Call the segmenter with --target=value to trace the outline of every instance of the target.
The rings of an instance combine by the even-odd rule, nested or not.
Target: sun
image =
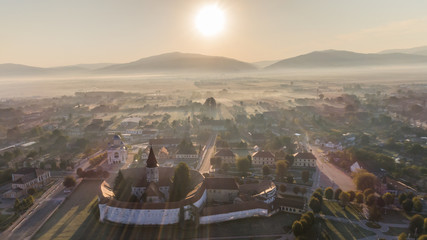
[[[221,9],[216,5],[209,5],[200,9],[195,19],[195,21],[196,27],[199,32],[205,36],[212,36],[216,35],[221,32],[224,28],[225,22],[225,18],[223,10]]]

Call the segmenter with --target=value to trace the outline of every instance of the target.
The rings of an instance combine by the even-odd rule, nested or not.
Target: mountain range
[[[284,70],[291,68],[332,68],[353,67],[376,66],[415,65],[427,64],[427,46],[408,49],[401,49],[385,50],[378,53],[372,53],[366,54],[347,51],[335,50],[317,51],[298,56],[276,61],[266,61],[249,63],[230,58],[217,56],[210,56],[198,54],[174,52],[143,58],[133,62],[117,64],[109,63],[82,64],[58,67],[44,68],[9,63],[5,64],[0,64],[0,77],[31,76],[71,75],[116,74],[159,73],[177,73],[182,72],[211,73],[231,73],[257,71]]]

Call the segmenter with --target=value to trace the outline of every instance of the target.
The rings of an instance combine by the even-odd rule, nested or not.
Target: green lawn
[[[365,219],[361,211],[361,208],[356,204],[350,204],[344,209],[340,206],[338,202],[334,201],[324,200],[323,202],[322,209],[322,213],[326,215],[328,215],[345,218],[352,220],[358,220]]]
[[[327,220],[320,220],[320,227],[318,227],[320,230],[320,234],[317,232],[315,232],[315,235],[310,235],[313,237],[317,236],[321,236],[325,239],[340,239],[344,240],[357,239],[375,235],[375,232],[368,231],[362,228],[357,225],[354,225],[349,223],[345,223]],[[314,238],[308,238],[311,239],[316,239]]]
[[[6,215],[0,214],[0,232],[8,228],[20,215],[18,214]]]
[[[84,181],[79,185],[75,191],[60,207],[35,235],[34,239],[68,239],[72,238],[76,231],[82,227],[88,218],[94,217],[93,210],[97,210],[96,197],[96,193],[101,181]]]

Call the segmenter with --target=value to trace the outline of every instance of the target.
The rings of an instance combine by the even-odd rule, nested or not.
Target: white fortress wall
[[[232,212],[221,214],[205,216],[201,216],[200,219],[199,223],[202,224],[208,224],[222,222],[240,219],[244,218],[248,218],[258,216],[268,216],[268,211],[269,210],[265,209],[256,208],[256,209],[245,210],[245,211]]]

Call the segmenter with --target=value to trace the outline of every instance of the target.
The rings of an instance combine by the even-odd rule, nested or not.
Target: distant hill
[[[43,76],[56,75],[75,74],[79,74],[88,72],[88,69],[82,67],[74,66],[67,66],[47,68],[43,68],[24,65],[7,63],[8,64],[0,64],[0,77],[21,76],[25,77],[32,76]]]
[[[252,62],[251,64],[259,68],[263,68],[273,64],[281,60],[266,60],[264,61]]]
[[[411,48],[405,49],[394,49],[386,50],[379,52],[380,54],[389,53],[404,53],[408,54],[423,55],[427,56],[427,46],[422,46],[420,47]]]
[[[4,76],[23,75],[21,76],[36,75],[44,74],[48,71],[47,70],[43,68],[35,67],[25,65],[17,64],[7,63],[5,64],[0,64],[0,76]]]
[[[252,65],[248,63],[225,57],[211,56],[196,54],[174,52],[143,58],[133,62],[113,65],[103,68],[97,70],[97,72],[106,73],[127,73],[150,72],[178,72],[182,71],[189,72],[189,71],[196,72],[237,72],[255,70],[256,68]]]
[[[327,50],[325,51],[318,51],[282,60],[265,68],[267,70],[275,70],[285,68],[323,68],[350,67],[373,66],[400,65],[409,65],[427,63],[427,56],[414,55],[410,54],[400,53],[370,54],[354,53],[356,52],[333,50]]]

